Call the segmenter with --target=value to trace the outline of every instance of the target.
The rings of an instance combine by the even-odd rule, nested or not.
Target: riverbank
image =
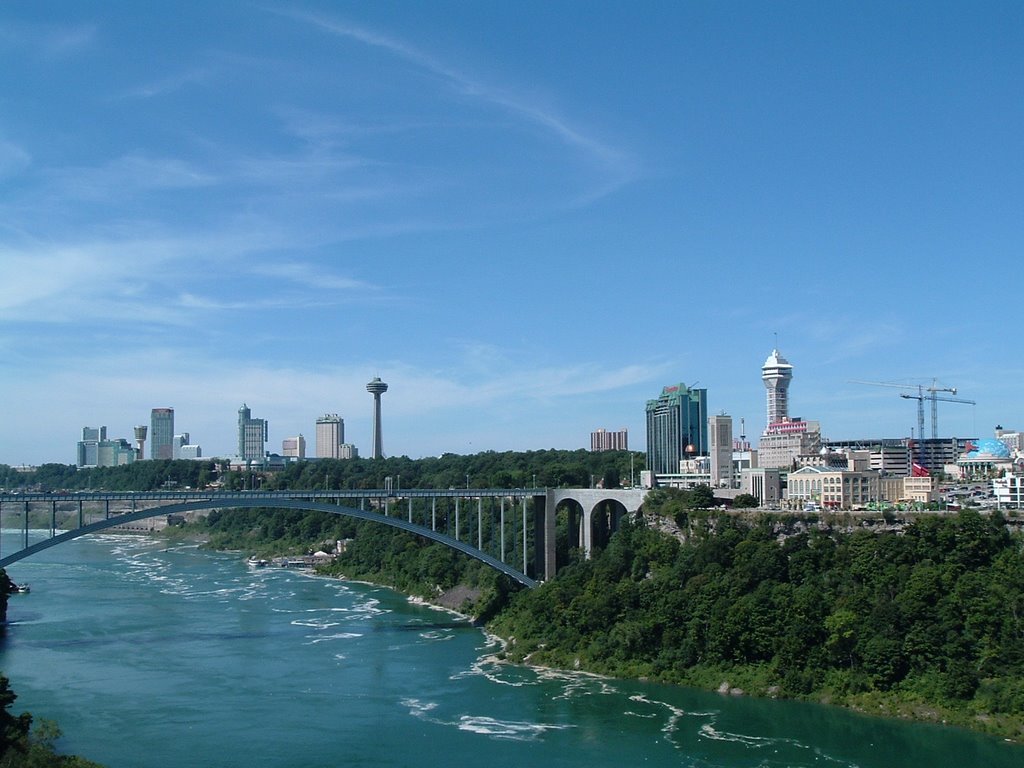
[[[625,526],[595,558],[571,565],[534,591],[503,592],[497,576],[441,547],[374,527],[360,528],[345,553],[325,574],[367,581],[470,615],[508,643],[502,655],[512,662],[752,696],[822,703],[875,715],[953,725],[1020,743],[1024,740],[1024,661],[1014,640],[1024,628],[1011,606],[1024,606],[1024,561],[1018,544],[1001,528],[974,515],[924,519],[902,532],[798,532],[779,543],[769,525],[707,516],[684,543],[643,526]]]
[[[732,667],[699,665],[669,673],[659,673],[651,669],[633,669],[629,671],[605,667],[592,667],[577,656],[569,662],[542,648],[524,656],[517,654],[515,637],[497,633],[492,624],[479,624],[476,616],[466,612],[466,606],[480,600],[481,589],[460,585],[431,597],[407,595],[409,602],[430,605],[478,624],[488,637],[501,648],[490,656],[496,661],[527,666],[536,670],[586,674],[599,678],[653,682],[718,693],[722,695],[798,701],[843,708],[873,717],[929,723],[973,731],[1014,744],[1024,744],[1024,717],[967,712],[927,701],[911,692],[874,692],[850,694],[828,687],[812,695],[802,696],[787,695],[774,680],[776,676],[766,666]],[[393,585],[362,579],[356,580],[333,574],[329,577],[401,591]]]
[[[494,620],[493,630],[511,640],[505,655],[513,661],[533,660],[544,665],[754,696],[838,705],[869,714],[953,725],[1024,744],[1024,557],[1019,536],[1011,536],[998,520],[963,514],[918,520],[904,532],[805,532],[778,541],[768,520],[749,523],[731,518],[705,516],[683,543],[645,524],[624,526],[593,559],[571,564],[535,590],[518,595]]]

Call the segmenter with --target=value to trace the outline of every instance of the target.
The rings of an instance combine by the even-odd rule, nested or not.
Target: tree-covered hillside
[[[1002,519],[964,511],[955,517],[926,517],[914,523],[902,534],[861,531],[851,534],[817,531],[779,538],[776,521],[766,517],[751,525],[727,515],[690,514],[686,520],[690,535],[685,543],[641,523],[625,526],[596,558],[572,565],[534,591],[520,593],[494,623],[496,632],[511,639],[507,654],[513,659],[630,677],[644,677],[716,688],[723,682],[755,694],[801,697],[847,704],[882,712],[951,720],[1024,739],[1024,554],[1020,537],[1010,537]],[[661,494],[645,507],[645,520],[652,521],[675,503],[670,494]]]

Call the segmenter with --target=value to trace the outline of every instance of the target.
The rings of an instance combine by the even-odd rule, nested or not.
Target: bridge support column
[[[555,510],[557,502],[553,497],[553,493],[549,488],[543,496],[535,496],[535,545],[536,576],[538,580],[553,578],[557,573],[556,550],[556,515]]]
[[[593,546],[593,509],[588,509],[584,508],[582,516],[582,538],[581,545],[585,559],[590,559]]]
[[[580,538],[579,521],[575,507],[570,506],[567,510],[567,543],[569,550],[580,547],[581,542]]]
[[[506,559],[505,532],[505,497],[500,497],[500,511],[499,515],[500,521],[500,560],[505,563]]]
[[[483,552],[482,521],[482,496],[478,498],[478,531],[477,529],[478,537],[477,548]]]
[[[527,546],[527,498],[524,496],[522,500],[522,569],[523,573],[528,573]]]

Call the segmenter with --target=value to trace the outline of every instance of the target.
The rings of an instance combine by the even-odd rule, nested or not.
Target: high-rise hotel
[[[238,410],[238,457],[246,462],[253,461],[263,462],[265,454],[265,445],[268,439],[268,425],[265,419],[252,418],[250,409],[244,403]]]
[[[174,408],[152,408],[151,413],[151,423],[149,432],[151,444],[151,458],[157,460],[174,458]]]
[[[707,424],[707,389],[692,389],[683,384],[672,386],[664,387],[659,398],[648,401],[646,407],[647,447],[647,469],[655,474],[679,474],[681,460],[698,456],[706,456],[708,452]]]

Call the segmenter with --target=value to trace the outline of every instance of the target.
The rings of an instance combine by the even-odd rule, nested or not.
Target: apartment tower
[[[341,446],[344,442],[344,420],[337,414],[326,414],[316,419],[316,457],[321,458],[331,458],[336,459],[341,458]]]

